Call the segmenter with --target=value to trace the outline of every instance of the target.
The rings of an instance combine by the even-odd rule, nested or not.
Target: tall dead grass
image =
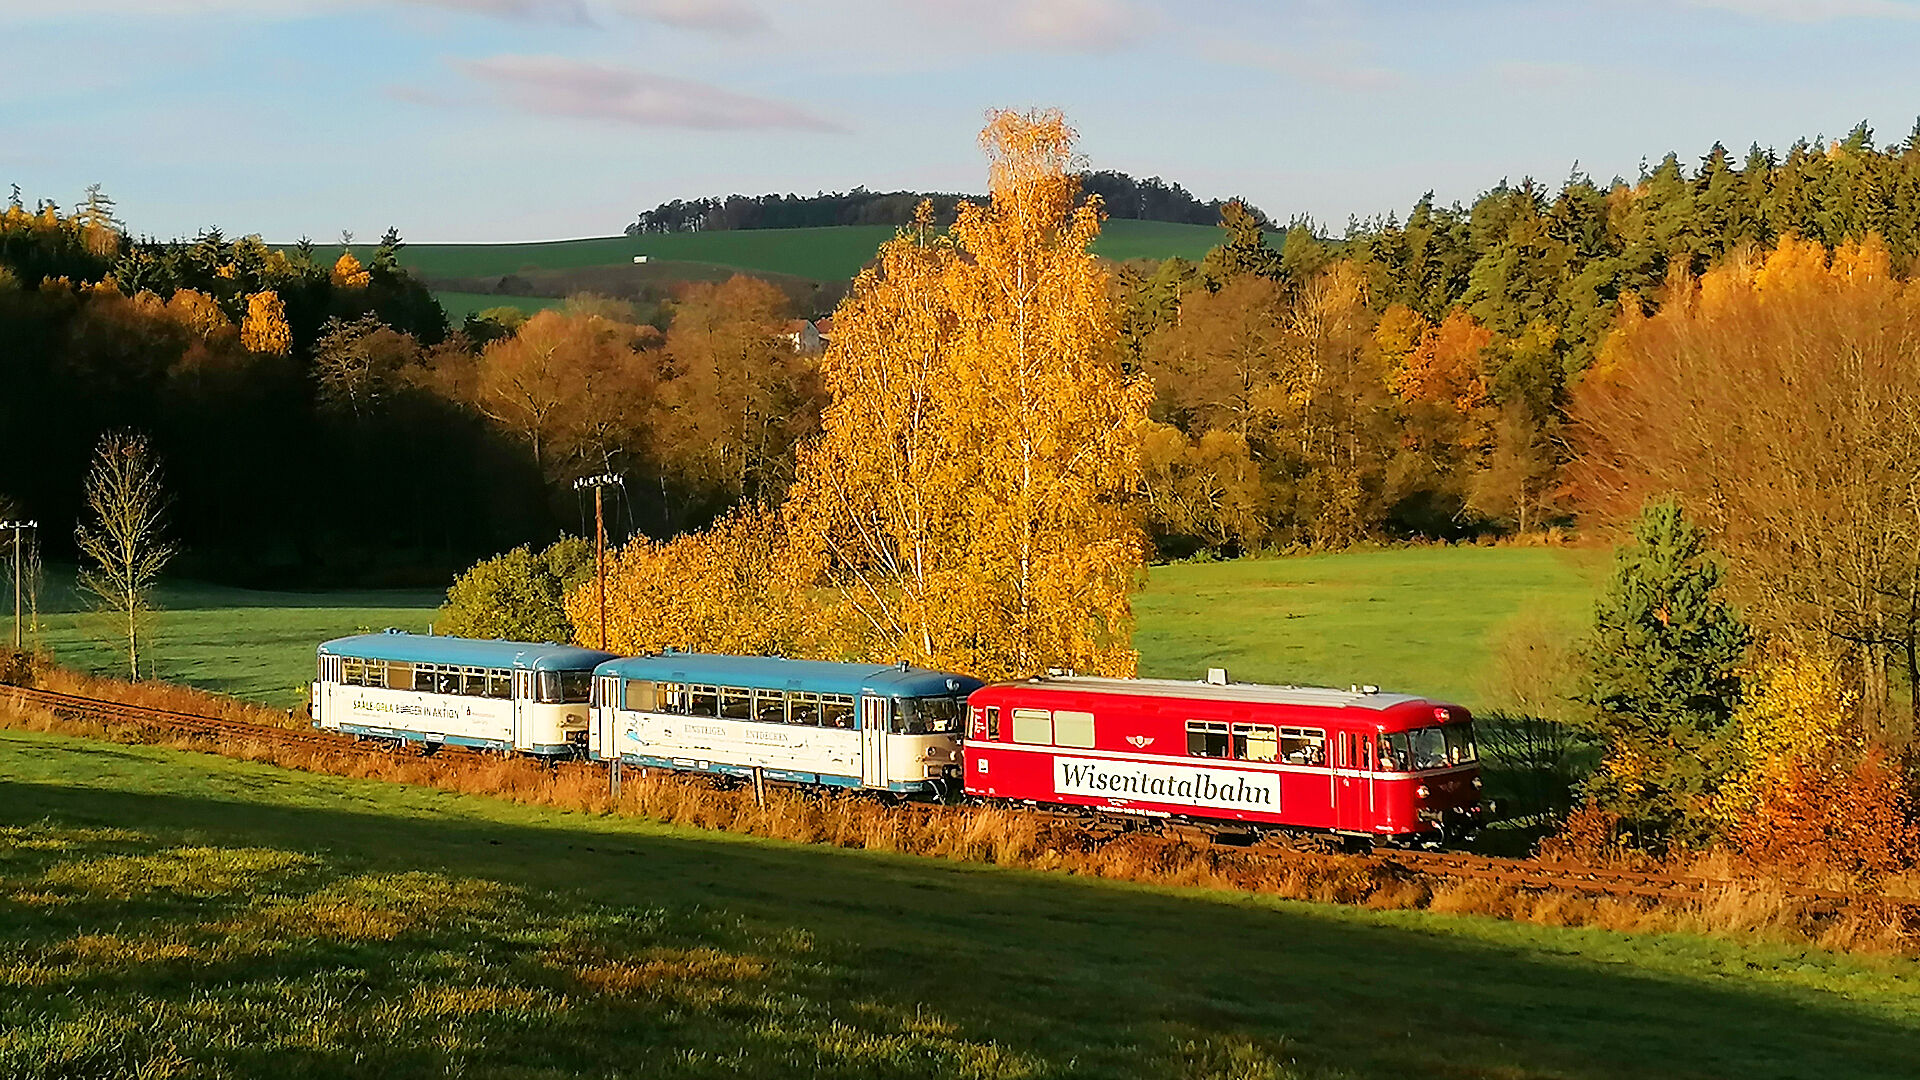
[[[1382,859],[1287,849],[1199,845],[1138,831],[1101,839],[1069,822],[1015,809],[969,806],[890,805],[858,794],[826,794],[772,787],[759,802],[749,788],[722,789],[697,778],[629,769],[616,799],[601,768],[579,763],[547,765],[527,759],[459,753],[425,756],[289,745],[250,739],[188,735],[157,736],[140,726],[70,720],[39,709],[0,707],[0,726],[213,753],[320,774],[396,782],[586,814],[636,817],[695,829],[720,830],[786,841],[906,854],[1160,885],[1251,892],[1313,902],[1363,905],[1375,909],[1485,915],[1551,926],[1588,926],[1627,932],[1682,932],[1813,945],[1837,951],[1920,954],[1920,911],[1882,903],[1811,902],[1792,895],[1783,882],[1717,853],[1662,867],[1668,872],[1728,882],[1687,899],[1631,899],[1519,888],[1481,881],[1424,879]],[[196,690],[177,694],[142,686],[141,702],[260,723],[258,709],[238,702],[216,712]],[[56,684],[92,696],[126,685],[77,677]],[[1909,876],[1879,883],[1890,895],[1920,895],[1920,882]],[[1858,883],[1822,880],[1817,887],[1850,893]],[[1610,861],[1652,868],[1619,852],[1594,852],[1621,856]]]

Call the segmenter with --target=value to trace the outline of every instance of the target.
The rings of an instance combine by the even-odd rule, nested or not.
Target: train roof
[[[478,639],[390,631],[339,638],[320,644],[319,654],[360,659],[480,667],[560,671],[589,670],[617,654],[567,645]]]
[[[599,674],[703,685],[727,685],[766,689],[796,689],[832,694],[922,697],[969,693],[983,684],[979,679],[900,664],[848,663],[737,655],[670,652],[661,654],[609,660],[596,669]]]
[[[1446,704],[1418,696],[1385,692],[1372,688],[1340,689],[1252,683],[1224,683],[1163,679],[1123,679],[1082,676],[1052,676],[1015,683],[999,684],[1011,688],[1100,693],[1332,708],[1355,708],[1383,711],[1405,704]]]

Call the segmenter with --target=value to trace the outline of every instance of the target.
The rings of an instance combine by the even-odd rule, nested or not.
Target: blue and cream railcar
[[[567,646],[387,632],[335,639],[320,645],[310,708],[316,727],[364,737],[519,752],[546,757],[579,756],[587,746],[592,671],[615,654]]]
[[[901,794],[938,796],[957,788],[962,775],[961,746],[966,697],[983,683],[968,677],[911,667],[672,652],[610,661],[596,669],[590,757],[642,766],[745,777],[760,769],[766,779],[811,785],[884,790]]]

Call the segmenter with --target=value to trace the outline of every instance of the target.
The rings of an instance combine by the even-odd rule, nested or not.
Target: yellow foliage
[[[1430,325],[1424,317],[1406,305],[1394,302],[1383,312],[1374,331],[1374,341],[1378,349],[1390,390],[1406,365],[1408,359],[1419,345]]]
[[[1069,171],[1073,133],[1057,112],[1021,113],[997,112],[981,137],[992,164],[988,204],[962,204],[949,238],[933,239],[927,214],[884,248],[879,267],[863,274],[835,316],[835,335],[821,367],[831,397],[820,438],[804,450],[785,521],[800,543],[822,553],[833,588],[871,634],[879,655],[998,677],[1035,674],[1053,666],[1113,674],[1132,673],[1130,594],[1144,561],[1138,516],[1139,443],[1153,389],[1146,379],[1128,376],[1117,363],[1117,325],[1106,271],[1088,250],[1101,225],[1097,205],[1078,206],[1079,180]]]
[[[232,324],[217,302],[210,295],[191,289],[182,289],[175,292],[166,305],[168,313],[180,324],[206,340],[232,328]]]
[[[624,653],[656,652],[668,648],[749,654],[818,655],[824,651],[827,627],[806,587],[815,568],[784,541],[775,512],[750,507],[736,510],[708,530],[661,544],[641,538],[607,555],[607,649]],[[590,580],[567,595],[566,609],[578,641],[594,647],[600,644],[597,585]]]
[[[1077,206],[1080,182],[1069,170],[1073,135],[1058,112],[995,114],[981,138],[992,162],[991,203],[962,206],[949,236],[936,236],[928,210],[887,244],[839,308],[821,373],[830,397],[819,438],[802,450],[789,499],[778,512],[742,511],[705,533],[663,545],[640,542],[620,552],[610,573],[609,644],[615,649],[690,648],[909,661],[993,677],[1033,674],[1054,666],[1114,674],[1132,673],[1130,593],[1142,569],[1144,548],[1138,522],[1139,442],[1153,388],[1121,370],[1108,274],[1088,250],[1099,229],[1098,205]],[[568,597],[568,610],[581,640],[594,641],[597,612],[591,583]]]
[[[247,313],[241,328],[241,344],[251,352],[285,356],[291,349],[291,333],[285,317],[284,303],[275,291],[264,290],[249,295]]]
[[[333,267],[331,278],[334,285],[349,288],[357,288],[369,286],[371,279],[370,274],[350,251],[343,251]]]
[[[1844,684],[1834,661],[1784,646],[1749,672],[1744,680],[1741,706],[1733,719],[1738,733],[1734,754],[1739,767],[1718,789],[1716,808],[1724,820],[1738,820],[1756,809],[1770,792],[1785,789],[1797,771],[1811,763],[1831,760],[1859,695],[1857,690]]]

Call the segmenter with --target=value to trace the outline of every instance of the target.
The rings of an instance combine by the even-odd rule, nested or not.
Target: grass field
[[[1577,629],[1587,616],[1595,580],[1605,564],[1605,552],[1575,549],[1437,547],[1346,552],[1288,558],[1156,566],[1136,603],[1142,675],[1198,679],[1209,666],[1225,666],[1237,679],[1341,686],[1362,683],[1476,703],[1493,638],[1522,615]],[[429,591],[316,594],[260,592],[199,585],[174,585],[160,592],[159,672],[166,678],[288,707],[303,699],[315,644],[330,637],[389,626],[425,631],[442,596]],[[46,642],[63,663],[112,674],[117,654],[94,639],[85,617],[65,612],[49,617]]]
[[[1591,615],[1592,598],[1610,557],[1603,549],[1428,547],[1316,554],[1286,558],[1156,566],[1135,605],[1142,675],[1199,679],[1210,666],[1225,666],[1234,678],[1252,681],[1339,686],[1367,684],[1474,704],[1481,696],[1493,639],[1523,617],[1579,633]]]
[[[284,593],[175,582],[158,590],[157,635],[153,652],[160,677],[285,708],[304,702],[316,644],[329,638],[392,626],[425,633],[444,594],[403,590],[321,593]],[[110,629],[95,616],[81,612],[72,593],[60,589],[53,606],[62,609],[45,617],[44,643],[62,663],[97,673],[125,676],[125,648],[106,642]]]
[[[409,244],[401,251],[400,262],[421,277],[433,279],[507,275],[521,271],[626,264],[642,253],[656,259],[697,262],[827,281],[851,278],[895,232],[889,226],[846,226],[838,227],[673,233],[634,237],[624,236],[513,244]],[[1199,260],[1222,238],[1218,228],[1149,221],[1113,220],[1106,223],[1094,251],[1110,259],[1186,257]],[[339,245],[318,245],[314,257],[331,263],[341,251]],[[354,245],[361,258],[371,257],[372,245]]]
[[[469,315],[495,307],[512,307],[530,315],[539,311],[560,306],[565,303],[564,298],[528,297],[436,290],[434,295],[444,309],[450,326],[457,330]]]
[[[543,810],[412,787],[328,778],[182,752],[0,730],[0,1075],[22,1078],[85,1076],[255,1076],[1090,1077],[1259,1078],[1322,1077],[1907,1077],[1920,1053],[1920,964],[1689,937],[1632,935],[1151,887],[777,842]]]

